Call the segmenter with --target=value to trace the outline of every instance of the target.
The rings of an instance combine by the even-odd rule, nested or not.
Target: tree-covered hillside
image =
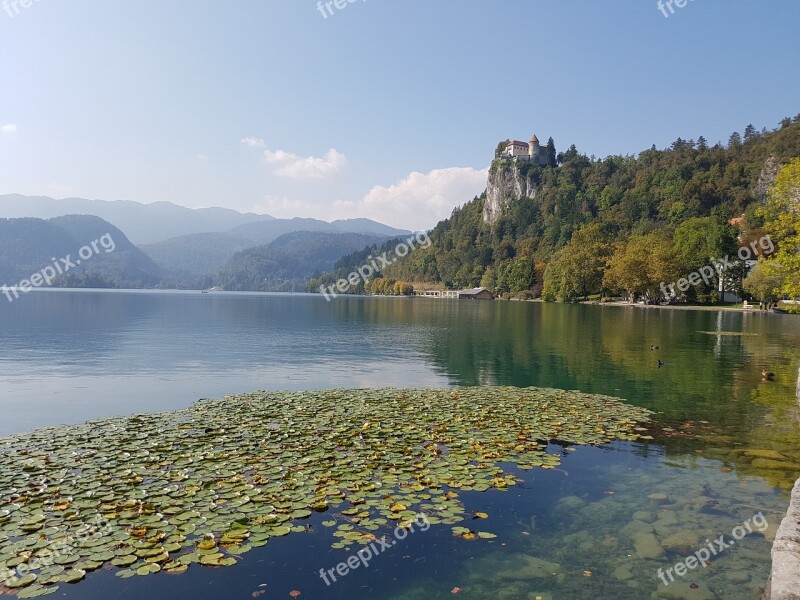
[[[335,233],[302,231],[283,235],[271,243],[239,252],[214,276],[203,277],[203,288],[218,285],[229,291],[272,291],[276,292],[305,291],[309,277],[332,269],[339,258],[358,249],[385,241],[387,237],[354,233]]]
[[[48,280],[54,287],[147,287],[156,285],[163,276],[162,270],[148,257],[131,243],[122,231],[99,217],[88,215],[69,215],[46,220],[34,218],[0,219],[0,285],[14,285],[55,264],[61,264],[62,257],[72,264],[67,271]],[[82,261],[78,255],[83,247],[85,255]],[[106,242],[106,246],[100,246],[99,240]],[[90,246],[95,241],[96,249]]]
[[[540,167],[499,158],[493,162],[489,182],[510,177],[536,191],[531,197],[519,197],[501,188],[504,204],[500,217],[491,224],[484,219],[487,193],[454,210],[450,218],[439,223],[431,233],[432,247],[418,250],[386,270],[385,275],[418,283],[441,283],[454,289],[482,285],[498,292],[541,292],[550,263],[550,278],[556,286],[550,297],[568,300],[603,290],[644,296],[652,289],[651,280],[631,286],[628,281],[605,277],[611,259],[624,253],[630,240],[669,260],[665,270],[649,273],[649,278],[688,274],[711,254],[730,251],[739,235],[756,236],[765,218],[755,212],[764,199],[781,166],[800,154],[800,116],[783,120],[775,131],[758,130],[749,124],[743,134],[733,133],[727,143],[711,145],[702,137],[697,140],[678,139],[667,150],[652,148],[634,156],[610,156],[601,160],[581,154],[574,145],[557,156],[558,166]],[[586,243],[596,243],[591,255],[600,259],[593,272],[570,273],[563,253],[571,253],[569,262],[585,267]],[[698,301],[713,301],[713,284],[693,290]],[[584,240],[563,251],[579,228],[590,225]],[[675,232],[679,233],[678,244],[691,244],[701,255],[676,247]],[[703,246],[697,239],[707,232],[714,239]],[[729,226],[730,220],[745,215],[736,228]],[[626,271],[620,266],[616,272],[624,278]]]

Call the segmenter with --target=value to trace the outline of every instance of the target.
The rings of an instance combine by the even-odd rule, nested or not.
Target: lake
[[[301,390],[368,387],[537,386],[611,395],[656,412],[652,440],[566,450],[558,470],[515,471],[524,483],[505,491],[462,493],[467,510],[485,512],[495,539],[468,541],[455,537],[448,525],[415,532],[362,568],[327,586],[318,573],[348,558],[350,552],[331,548],[333,538],[320,524],[327,515],[313,515],[307,532],[271,540],[266,547],[244,554],[236,566],[212,569],[194,567],[180,577],[160,574],[121,580],[109,568],[90,574],[85,582],[60,588],[59,598],[251,598],[287,598],[294,589],[304,598],[381,599],[402,600],[458,597],[464,599],[700,598],[757,599],[769,573],[771,539],[788,503],[788,490],[800,473],[800,466],[779,458],[800,456],[800,421],[794,395],[800,352],[800,318],[763,313],[509,302],[482,302],[413,298],[338,298],[330,303],[315,295],[51,290],[34,292],[0,308],[3,351],[0,355],[0,437],[52,425],[79,423],[102,417],[187,408],[197,400],[256,390]],[[663,585],[663,573],[720,536],[730,536],[747,522],[753,530],[724,549],[707,565]],[[775,372],[775,381],[762,381],[762,369]]]

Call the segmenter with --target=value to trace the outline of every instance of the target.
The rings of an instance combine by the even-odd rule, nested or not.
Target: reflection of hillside
[[[422,306],[419,314],[432,327],[426,349],[437,364],[463,386],[491,381],[503,385],[557,387],[618,396],[658,412],[657,444],[664,446],[669,456],[691,461],[704,457],[722,459],[744,473],[763,476],[776,485],[783,486],[800,474],[778,469],[774,463],[754,462],[758,457],[743,450],[774,449],[800,461],[800,435],[794,393],[796,365],[800,356],[800,329],[770,315],[752,315],[729,312],[660,310],[656,309],[501,303],[486,306],[433,300],[435,315]],[[761,383],[762,369],[777,371],[776,382]],[[667,364],[658,369],[658,358]]]
[[[787,359],[774,369],[775,381],[759,382],[751,392],[752,402],[763,409],[762,418],[754,418],[736,433],[733,445],[729,441],[729,436],[711,437],[710,442],[720,444],[710,450],[710,454],[735,467],[741,475],[759,475],[766,478],[769,483],[787,490],[792,488],[795,481],[800,474],[800,412],[795,397],[796,358],[796,351],[788,350],[783,352]]]
[[[56,291],[37,291],[20,297],[11,304],[4,302],[0,312],[0,329],[3,333],[4,350],[3,359],[11,361],[31,355],[60,356],[66,361],[91,360],[110,353],[120,344],[125,331],[151,316],[157,308],[153,295],[150,301],[143,301],[144,295],[132,295],[110,292],[101,293]]]
[[[659,421],[674,428],[657,439],[671,455],[714,454],[715,449],[774,449],[800,458],[796,409],[793,401],[796,366],[800,359],[800,319],[783,319],[774,315],[509,302],[478,302],[413,298],[338,298],[329,303],[320,296],[296,295],[165,294],[66,292],[32,293],[0,309],[0,328],[4,333],[5,350],[0,360],[8,377],[27,377],[26,368],[69,371],[69,375],[167,375],[180,372],[208,375],[269,367],[272,373],[310,365],[346,374],[361,368],[359,384],[381,386],[377,373],[401,374],[433,369],[457,385],[502,385],[551,387],[617,396],[659,412]],[[761,469],[751,455],[717,455],[738,469]],[[777,372],[775,383],[760,382],[763,368]],[[420,383],[409,376],[403,385],[414,386]],[[753,334],[748,336],[723,335],[726,331]],[[335,378],[322,375],[322,387]],[[658,358],[667,364],[657,368]]]

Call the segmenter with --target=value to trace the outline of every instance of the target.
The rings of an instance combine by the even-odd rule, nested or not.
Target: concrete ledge
[[[800,600],[800,481],[799,479],[793,490],[791,503],[787,515],[782,522],[776,536],[772,551],[772,569],[770,581],[765,597],[768,600]]]

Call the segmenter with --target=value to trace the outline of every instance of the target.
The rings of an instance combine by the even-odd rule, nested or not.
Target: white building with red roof
[[[517,140],[509,141],[505,147],[500,153],[499,157],[530,161],[539,166],[547,166],[547,156],[536,135],[533,135],[528,143]]]

